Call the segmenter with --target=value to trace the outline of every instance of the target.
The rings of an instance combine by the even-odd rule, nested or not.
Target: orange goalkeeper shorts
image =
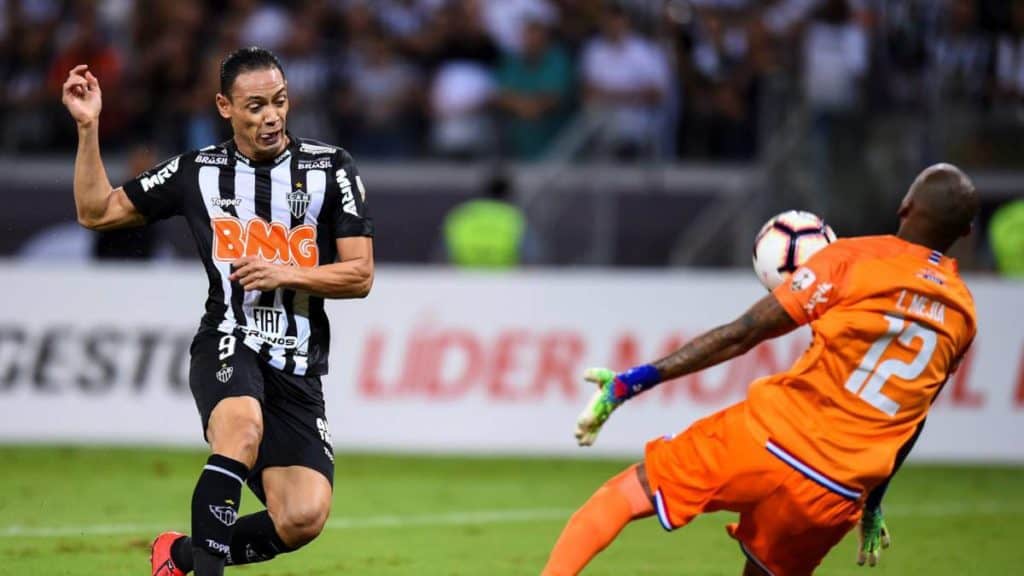
[[[749,559],[771,575],[811,574],[828,552],[859,520],[861,508],[859,494],[841,494],[826,487],[827,478],[811,476],[816,472],[801,471],[799,461],[788,461],[791,455],[758,443],[746,427],[746,404],[741,402],[695,423],[679,435],[650,441],[646,446],[645,469],[659,519],[665,529],[670,530],[683,526],[698,514],[723,510],[739,512],[739,523],[727,526],[728,533],[736,539]]]

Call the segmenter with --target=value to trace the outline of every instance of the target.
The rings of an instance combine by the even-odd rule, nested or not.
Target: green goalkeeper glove
[[[597,385],[598,389],[578,417],[576,423],[575,437],[580,446],[589,446],[593,444],[604,423],[612,413],[623,401],[616,398],[613,387],[615,382],[616,372],[606,368],[588,368],[584,374],[584,379]]]
[[[890,533],[883,517],[881,507],[871,511],[865,510],[860,521],[858,537],[859,541],[857,564],[862,566],[866,563],[873,567],[878,563],[881,550],[889,548],[891,541]]]

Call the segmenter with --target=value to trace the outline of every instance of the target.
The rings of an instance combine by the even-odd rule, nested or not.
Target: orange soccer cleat
[[[171,547],[174,542],[185,535],[177,532],[169,531],[161,534],[152,542],[150,559],[152,568],[152,576],[186,576],[184,572],[175,566],[171,556]]]

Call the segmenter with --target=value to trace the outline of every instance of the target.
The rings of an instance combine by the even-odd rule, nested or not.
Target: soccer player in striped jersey
[[[152,543],[152,576],[180,576],[192,570],[199,576],[222,575],[225,566],[263,561],[305,545],[322,531],[331,505],[334,462],[320,379],[327,371],[330,337],[324,299],[365,298],[373,282],[372,221],[368,213],[364,185],[350,155],[341,148],[293,136],[285,129],[289,105],[285,74],[274,54],[259,48],[245,48],[228,55],[222,63],[216,110],[232,125],[233,137],[226,142],[176,156],[116,189],[110,184],[100,154],[98,131],[102,102],[99,81],[84,65],[73,69],[63,87],[63,101],[78,126],[79,140],[74,173],[74,193],[79,223],[95,231],[129,227],[179,215],[188,221],[210,283],[204,314],[191,349],[190,385],[212,453],[200,474],[192,498],[191,537],[169,531]],[[259,513],[238,517],[242,484],[246,482],[267,508]]]
[[[592,444],[605,421],[626,400],[661,383],[725,362],[770,339],[809,323],[814,335],[812,344],[790,370],[753,381],[743,401],[698,421],[679,434],[649,441],[643,460],[607,482],[573,515],[553,549],[543,576],[576,575],[629,521],[656,515],[666,531],[682,527],[699,514],[722,510],[739,512],[739,522],[726,527],[747,557],[744,575],[810,575],[829,551],[860,521],[862,542],[858,562],[874,565],[888,537],[880,504],[889,481],[919,436],[930,406],[971,345],[977,330],[973,299],[957,271],[956,261],[944,255],[958,238],[969,234],[979,205],[971,180],[953,165],[939,164],[924,170],[912,184],[898,211],[901,221],[897,235],[840,239],[812,256],[805,265],[736,320],[701,335],[663,359],[616,374],[608,369],[590,369],[585,378],[601,386],[576,423],[579,444]]]

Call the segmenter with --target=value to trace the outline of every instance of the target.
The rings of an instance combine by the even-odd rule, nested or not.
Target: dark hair
[[[272,52],[263,48],[253,46],[236,50],[225,57],[220,65],[220,93],[230,98],[230,91],[237,77],[245,72],[270,68],[277,68],[284,77],[284,72],[279,60]]]

